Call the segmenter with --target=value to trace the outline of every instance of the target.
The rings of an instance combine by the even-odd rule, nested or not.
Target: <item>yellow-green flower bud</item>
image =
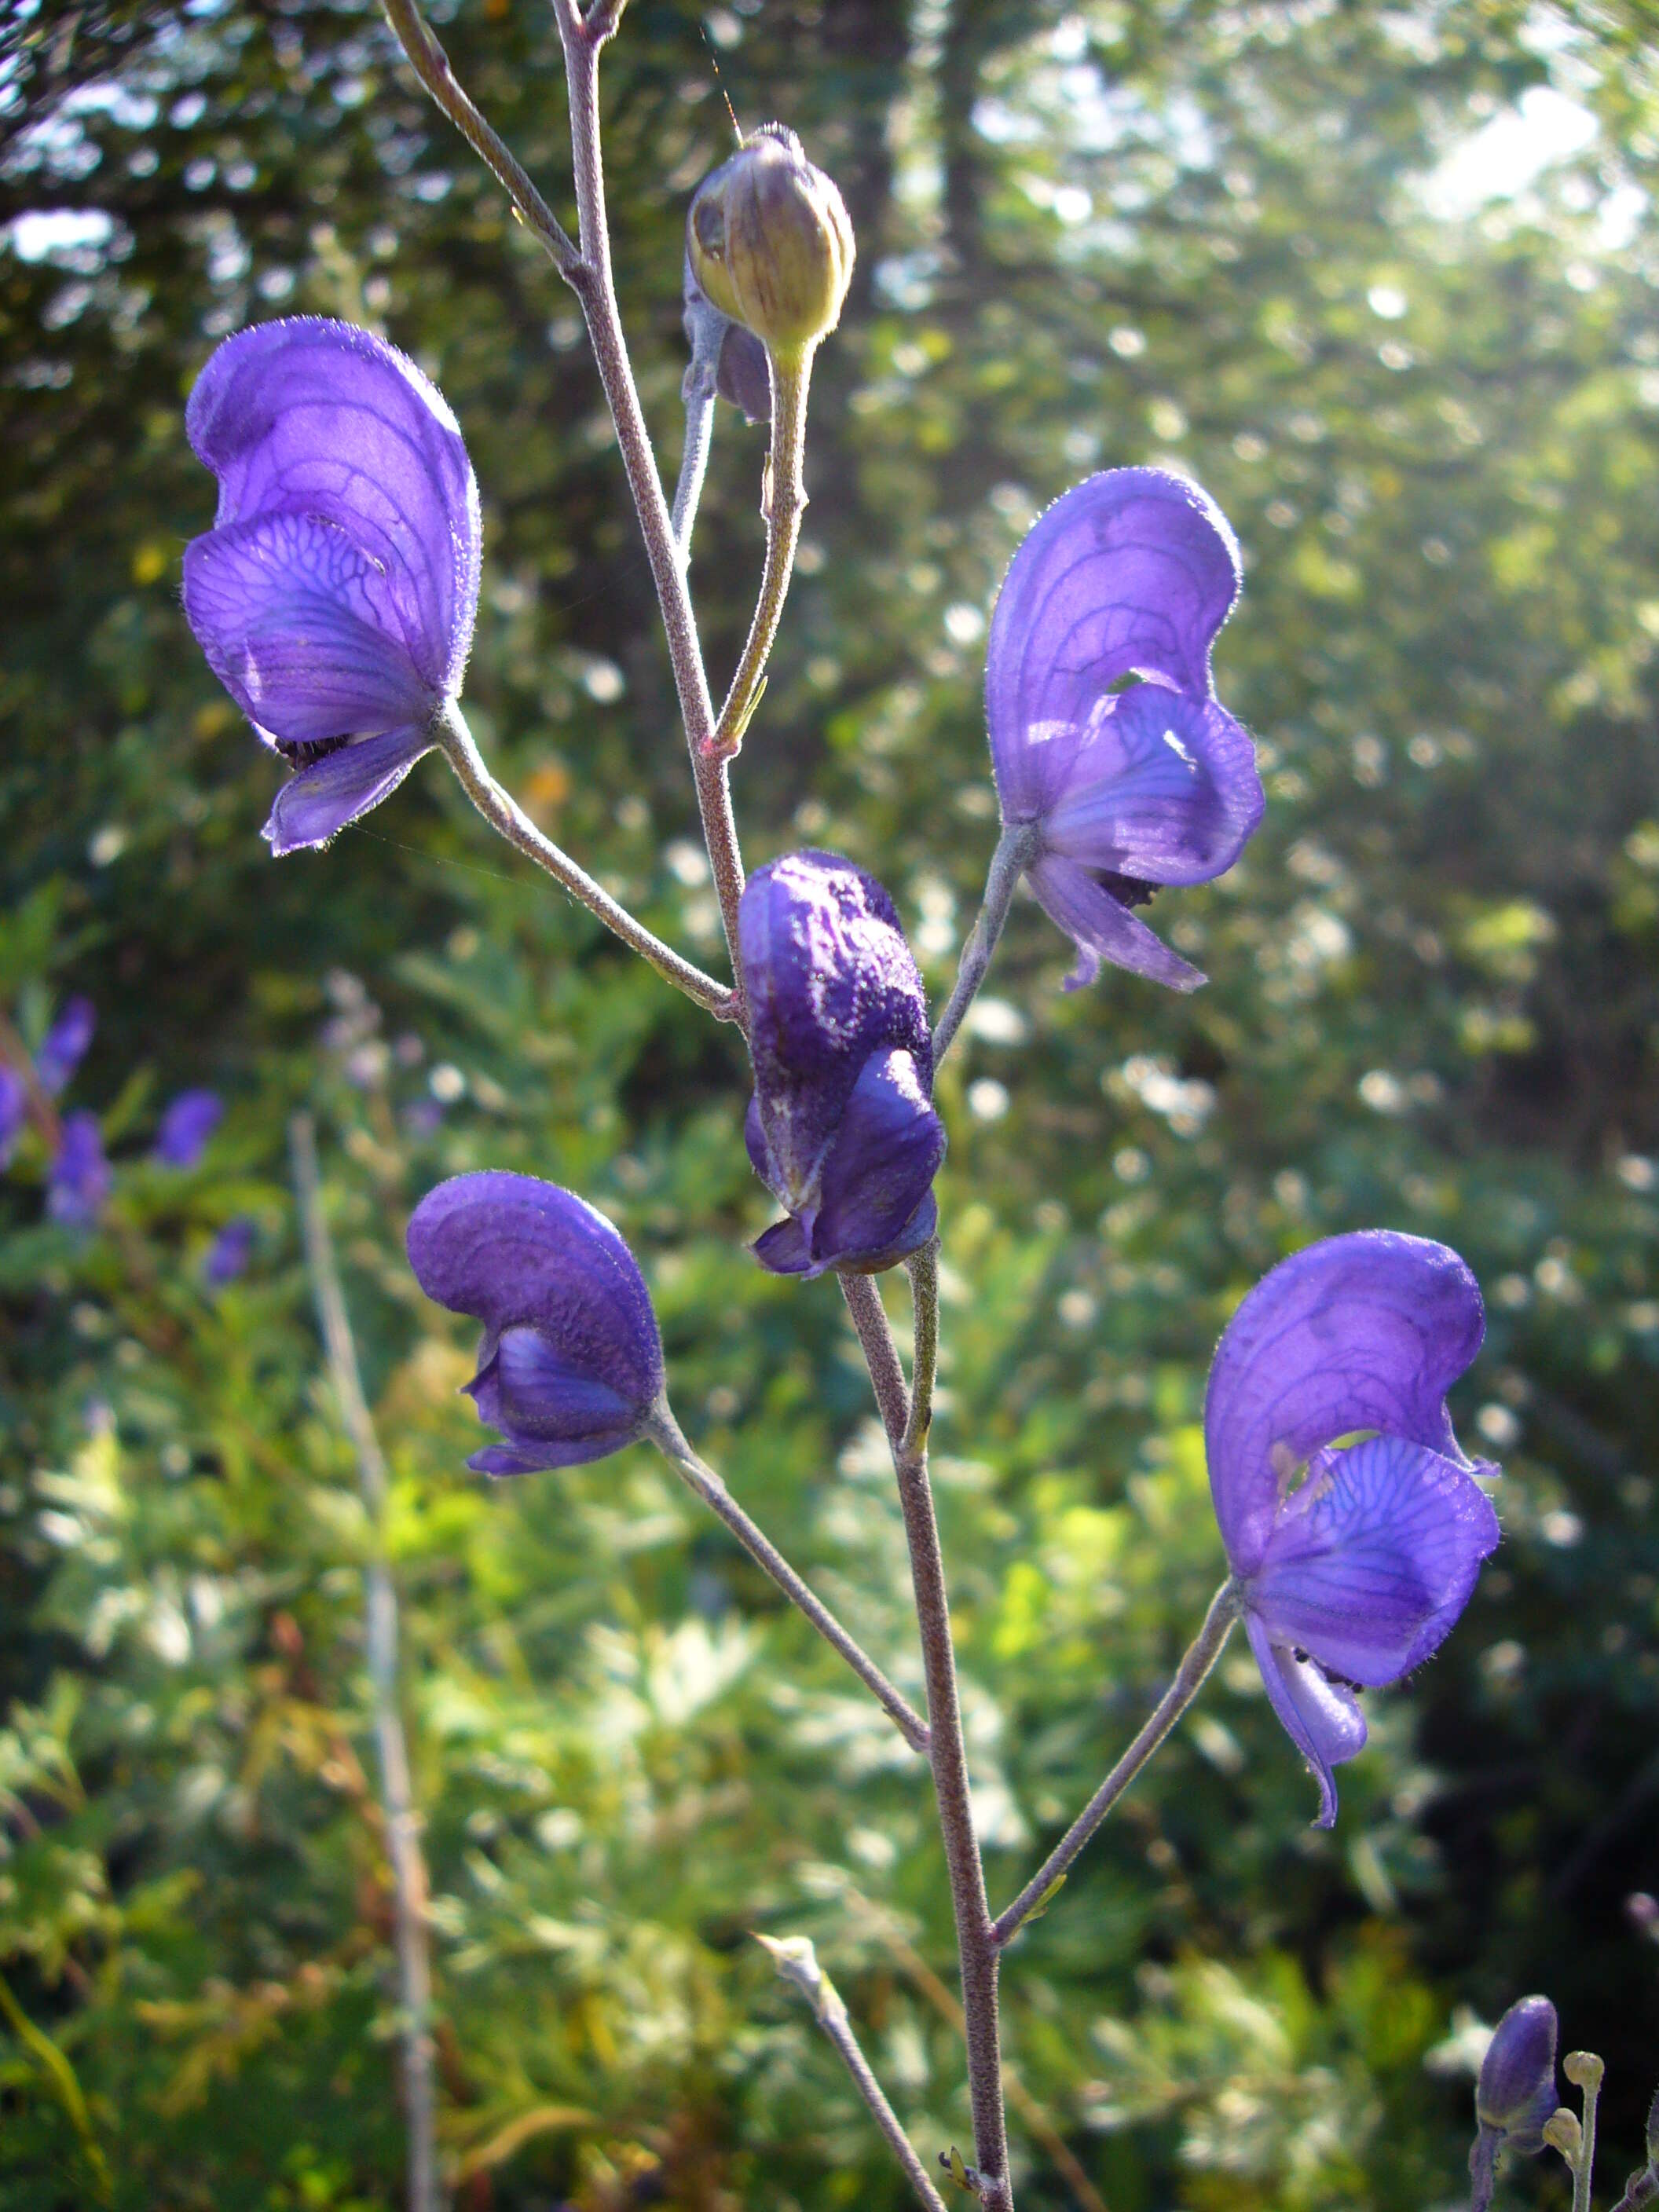
[[[855,259],[854,237],[844,204],[833,181],[806,159],[798,137],[783,125],[766,125],[746,139],[740,150],[703,181],[693,200],[688,220],[688,249],[696,278],[714,306],[757,336],[775,356],[786,359],[808,350],[837,325]]]

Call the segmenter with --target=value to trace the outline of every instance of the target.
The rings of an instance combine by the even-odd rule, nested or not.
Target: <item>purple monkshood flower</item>
[[[35,1059],[40,1087],[50,1096],[56,1097],[66,1088],[89,1046],[96,1027],[96,1013],[91,1001],[82,995],[70,999],[50,1027]]]
[[[1391,1683],[1431,1656],[1451,1629],[1472,1592],[1480,1565],[1500,1539],[1497,1514],[1471,1474],[1492,1469],[1468,1460],[1453,1432],[1444,1393],[1472,1361],[1484,1337],[1483,1306],[1474,1278],[1456,1254],[1436,1243],[1393,1232],[1368,1231],[1324,1239],[1279,1264],[1245,1298],[1222,1335],[1209,1378],[1204,1421],[1212,1498],[1250,1643],[1275,1711],[1320,1784],[1320,1826],[1333,1826],[1337,1802],[1331,1769],[1364,1747],[1367,1730],[1352,1689]]]
[[[48,1177],[47,1212],[51,1219],[66,1227],[88,1228],[94,1224],[112,1189],[112,1175],[103,1152],[100,1124],[95,1114],[83,1109],[68,1115],[63,1122],[61,1145],[52,1164]]]
[[[202,1279],[210,1289],[218,1290],[242,1275],[252,1259],[256,1228],[249,1217],[237,1216],[227,1222],[216,1234],[202,1262]]]
[[[505,1441],[473,1455],[471,1468],[495,1476],[574,1465],[605,1456],[639,1437],[664,1399],[665,1375],[661,1342],[647,1291],[631,1253],[611,1222],[574,1194],[536,1178],[501,1170],[463,1175],[441,1184],[419,1203],[410,1222],[406,1243],[412,1269],[428,1297],[484,1324],[477,1374],[466,1387],[483,1422],[501,1431]]]
[[[163,1112],[152,1154],[157,1164],[178,1170],[188,1170],[198,1164],[224,1112],[222,1100],[210,1089],[193,1089],[177,1095]]]
[[[1035,848],[1024,870],[1038,902],[1077,945],[1079,960],[1066,988],[1090,982],[1107,961],[1183,991],[1206,980],[1131,912],[1159,886],[1204,883],[1231,867],[1261,819],[1264,801],[1249,735],[1214,699],[1210,648],[1237,598],[1241,573],[1237,542],[1218,507],[1194,483],[1154,468],[1121,468],[1091,477],[1041,515],[1016,554],[995,605],[987,659],[987,708],[994,771],[1005,828],[1029,827]]]
[[[749,999],[756,1087],[745,1119],[745,1141],[755,1170],[790,1215],[757,1240],[755,1255],[770,1272],[813,1277],[832,1267],[874,1273],[915,1250],[933,1235],[938,1213],[931,1187],[946,1147],[944,1127],[932,1103],[933,1054],[922,983],[889,896],[872,878],[839,856],[807,850],[757,869],[743,891],[738,915],[739,962]]]
[[[457,422],[440,393],[410,361],[375,336],[342,322],[304,316],[258,325],[225,341],[210,357],[189,399],[185,428],[197,455],[220,479],[216,526],[185,550],[184,611],[209,662],[261,737],[299,770],[279,793],[264,832],[276,854],[319,845],[391,793],[435,740],[434,722],[460,688],[476,613],[482,557],[477,489]]]
[[[1558,2022],[1554,2007],[1546,1996],[1531,1995],[1511,2006],[1498,2021],[1479,2072],[1475,2101],[1479,2126],[1501,2135],[1505,2148],[1529,2156],[1544,2148],[1543,2127],[1557,2108],[1556,2063]]]

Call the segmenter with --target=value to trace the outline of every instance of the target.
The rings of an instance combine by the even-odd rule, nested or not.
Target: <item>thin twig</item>
[[[1133,1780],[1155,1753],[1194,1697],[1217,1660],[1239,1613],[1237,1586],[1229,1578],[1214,1595],[1199,1633],[1183,1657],[1170,1686],[1127,1750],[1041,1868],[994,1924],[992,1935],[999,1948],[1006,1945],[1019,1928],[1048,1898]]]
[[[951,1893],[961,1974],[969,2087],[981,2202],[988,2212],[1012,2212],[998,2021],[999,1950],[994,1936],[979,1848],[975,1831],[942,1556],[925,1450],[906,1450],[910,1410],[897,1355],[878,1292],[869,1276],[842,1274],[842,1290],[864,1350],[891,1451],[908,1547],[928,1695],[929,1757]],[[919,1331],[918,1357],[927,1352],[927,1334]]]
[[[445,50],[412,0],[381,0],[386,18],[407,58],[434,100],[470,143],[507,192],[520,216],[544,247],[562,275],[574,285],[581,269],[581,255],[520,162],[486,120],[455,76]]]
[[[939,1306],[938,1240],[934,1238],[906,1261],[915,1312],[915,1349],[909,1407],[904,1430],[902,1449],[908,1457],[925,1449],[931,1427],[939,1346]]]
[[[933,2212],[946,2212],[943,2200],[879,2085],[852,2031],[845,2003],[819,1965],[809,1938],[775,1939],[758,1934],[757,1938],[770,1954],[781,1977],[793,1983],[805,1996],[817,2021],[839,2053],[856,2087],[899,2160],[920,2200]]]
[[[343,1427],[353,1448],[374,1545],[365,1571],[367,1655],[372,1688],[387,1850],[392,1873],[394,1930],[401,1998],[400,2034],[409,2155],[409,2212],[441,2212],[433,2091],[432,2002],[427,1920],[428,1887],[398,1698],[398,1603],[384,1551],[387,1471],[362,1388],[352,1332],[323,1208],[313,1127],[310,1115],[299,1113],[289,1122],[290,1151],[307,1261],[330,1375]]]
[[[672,532],[684,564],[690,564],[690,543],[712,444],[718,391],[719,362],[729,321],[696,288],[688,264],[683,288],[684,320],[690,340],[691,357],[681,385],[686,425],[680,468],[671,516]]]
[[[457,702],[447,701],[437,732],[443,751],[473,805],[495,830],[543,869],[665,979],[721,1020],[736,1019],[738,1007],[734,992],[683,957],[647,928],[557,845],[550,841],[489,772]]]
[[[981,909],[963,953],[957,981],[933,1036],[933,1052],[936,1073],[985,977],[1006,923],[1022,872],[1036,852],[1039,835],[1034,823],[1016,823],[1006,826],[992,858]]]
[[[598,73],[601,39],[571,23],[572,0],[562,0],[560,18],[568,81],[573,157],[585,276],[577,288],[641,527],[665,634],[681,714],[690,756],[700,817],[730,952],[741,994],[737,949],[737,916],[744,876],[726,763],[706,757],[705,743],[714,729],[714,711],[686,578],[631,368],[617,300],[611,258],[599,115]]]
[[[64,2053],[23,2011],[3,1978],[0,1975],[0,2014],[46,2072],[58,2100],[76,2133],[100,2203],[114,2203],[114,2187],[107,2160],[98,2142],[77,2076]]]
[[[928,1746],[928,1725],[735,1501],[718,1474],[695,1453],[665,1402],[646,1431],[700,1498],[715,1513],[756,1561],[867,1686],[914,1750],[925,1753]]]
[[[762,580],[748,636],[713,735],[705,750],[719,757],[736,754],[758,701],[791,578],[806,499],[804,486],[805,431],[814,347],[808,345],[786,362],[768,351],[771,402],[771,440],[762,507],[768,533]]]

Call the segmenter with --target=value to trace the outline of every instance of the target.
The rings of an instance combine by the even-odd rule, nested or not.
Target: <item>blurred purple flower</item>
[[[179,1170],[195,1167],[223,1115],[223,1103],[218,1095],[210,1089],[193,1089],[178,1094],[163,1111],[152,1155],[158,1164]]]
[[[1217,507],[1194,483],[1156,469],[1124,468],[1097,474],[1074,488],[1042,514],[1018,550],[997,600],[987,657],[987,707],[994,771],[1005,826],[1030,825],[1037,842],[1025,871],[1037,901],[1076,944],[1079,957],[1066,988],[1093,981],[1104,960],[1185,991],[1206,980],[1130,912],[1159,886],[1203,883],[1228,869],[1260,821],[1264,802],[1249,734],[1214,700],[1210,648],[1237,598],[1241,574],[1237,540]]]
[[[252,1258],[256,1228],[249,1217],[237,1216],[227,1222],[216,1234],[202,1262],[202,1279],[210,1289],[221,1289],[244,1273]]]
[[[922,983],[888,894],[870,877],[839,856],[807,850],[763,866],[748,880],[739,907],[739,958],[750,1008],[756,1089],[745,1118],[745,1140],[753,1167],[791,1217],[766,1231],[752,1249],[771,1272],[815,1276],[833,1267],[868,1273],[892,1265],[932,1237],[938,1215],[931,1186],[945,1150],[945,1128],[932,1104],[933,1055]]]
[[[112,1189],[112,1176],[104,1155],[99,1121],[95,1114],[84,1110],[70,1114],[63,1122],[61,1144],[49,1170],[46,1209],[50,1218],[64,1226],[86,1228],[94,1224]]]
[[[1212,1492],[1250,1643],[1275,1711],[1319,1781],[1322,1827],[1333,1826],[1337,1802],[1331,1768],[1363,1747],[1367,1730],[1352,1689],[1393,1682],[1432,1654],[1456,1621],[1500,1533],[1497,1518],[1453,1432],[1444,1393],[1472,1361],[1485,1334],[1480,1289],[1462,1260],[1443,1245],[1392,1232],[1370,1231],[1325,1239],[1281,1262],[1246,1297],[1223,1334],[1210,1375],[1204,1418]]]
[[[70,998],[50,1027],[35,1058],[40,1087],[50,1096],[56,1097],[65,1089],[90,1045],[96,1026],[96,1012],[91,1001],[83,996]]]
[[[605,1456],[637,1438],[664,1395],[662,1346],[649,1297],[635,1261],[617,1231],[601,1213],[572,1194],[538,1179],[504,1171],[483,1171],[453,1178],[431,1191],[415,1209],[406,1238],[410,1265],[426,1295],[452,1310],[477,1318],[484,1326],[477,1374],[466,1387],[483,1422],[501,1431],[506,1441],[475,1453],[468,1465],[483,1474],[506,1475],[577,1464]]]
[[[27,1091],[21,1076],[9,1066],[0,1062],[0,1170],[9,1165],[27,1118]]]
[[[220,478],[216,527],[187,547],[184,568],[184,610],[210,663],[262,738],[300,770],[279,793],[264,832],[276,854],[321,844],[389,794],[434,741],[434,718],[459,690],[471,638],[480,574],[481,523],[477,486],[456,421],[441,396],[412,362],[378,337],[344,323],[306,316],[258,325],[224,342],[212,356],[191,395],[185,426],[195,453]]]

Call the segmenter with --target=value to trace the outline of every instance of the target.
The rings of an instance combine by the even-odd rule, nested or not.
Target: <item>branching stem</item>
[[[550,841],[492,775],[484,763],[457,702],[447,702],[438,730],[441,744],[465,791],[484,819],[505,838],[543,869],[669,981],[722,1021],[738,1018],[736,993],[684,958],[646,927],[557,845]]]
[[[804,485],[805,428],[814,348],[811,344],[784,358],[768,351],[772,404],[771,442],[762,502],[768,537],[762,580],[748,637],[707,752],[722,759],[736,754],[757,704],[790,583],[806,500]]]
[[[992,859],[981,910],[963,952],[957,981],[933,1034],[933,1046],[935,1073],[942,1061],[986,976],[1009,913],[1021,875],[1037,849],[1038,830],[1032,823],[1006,825]]]
[[[987,2212],[1013,2212],[1003,2097],[998,2014],[999,1949],[993,1931],[978,1844],[975,1837],[943,1562],[924,1449],[907,1449],[911,1408],[892,1335],[874,1282],[869,1276],[842,1274],[842,1287],[866,1359],[891,1450],[909,1553],[928,1696],[929,1756],[957,1930],[980,2199]],[[932,1358],[937,1333],[918,1328],[918,1362]]]
[[[714,1512],[766,1573],[867,1686],[914,1750],[927,1753],[929,1728],[882,1670],[817,1597],[731,1495],[720,1476],[694,1452],[665,1401],[647,1432],[699,1498]]]
[[[1153,1755],[1192,1701],[1218,1658],[1238,1615],[1238,1593],[1231,1577],[1215,1594],[1197,1638],[1184,1656],[1171,1684],[1127,1750],[1036,1875],[993,1925],[993,1940],[999,1948],[1005,1947],[1062,1879],[1118,1799]]]

